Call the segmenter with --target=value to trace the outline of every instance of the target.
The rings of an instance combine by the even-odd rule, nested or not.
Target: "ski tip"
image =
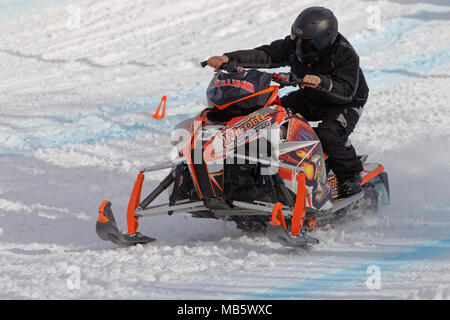
[[[143,235],[138,232],[132,233],[124,233],[120,232],[115,221],[115,219],[111,209],[111,202],[107,200],[102,202],[99,208],[99,217],[96,224],[96,233],[101,239],[106,241],[110,241],[118,245],[125,246],[132,246],[138,244],[144,244],[152,242],[156,240],[156,239]]]
[[[109,200],[104,200],[106,201],[103,201],[99,208],[99,217],[97,221],[99,223],[105,223],[109,222],[109,220],[105,215],[105,210],[111,206],[111,202],[107,201]]]

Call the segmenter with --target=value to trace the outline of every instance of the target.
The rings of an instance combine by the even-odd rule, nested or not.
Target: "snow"
[[[9,299],[289,299],[450,299],[450,204],[448,186],[450,175],[450,112],[448,107],[450,78],[450,1],[303,1],[298,6],[289,1],[230,1],[219,3],[209,0],[185,1],[121,0],[39,1],[0,1],[2,32],[0,36],[0,233],[0,298]],[[186,214],[140,220],[140,231],[159,240],[151,245],[122,248],[100,240],[95,233],[98,206],[105,199],[111,199],[119,227],[125,229],[124,215],[137,168],[164,161],[170,153],[169,134],[175,124],[203,109],[205,105],[205,91],[212,75],[212,70],[199,68],[199,62],[212,55],[261,45],[288,34],[291,22],[302,8],[317,4],[330,7],[338,15],[341,30],[359,52],[371,91],[369,100],[359,124],[351,138],[358,152],[370,154],[369,159],[383,164],[390,177],[392,203],[377,214],[315,232],[321,243],[307,250],[284,247],[261,236],[245,236],[230,222],[192,218]],[[150,192],[165,175],[166,171],[145,176],[143,194]],[[162,121],[151,118],[164,94],[168,97],[166,115]],[[374,7],[381,12],[380,25],[375,29],[368,25]],[[379,267],[379,287],[371,288],[372,272]]]

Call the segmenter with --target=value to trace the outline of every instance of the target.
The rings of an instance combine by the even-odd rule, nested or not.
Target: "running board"
[[[353,195],[349,197],[335,200],[332,203],[332,207],[331,212],[333,213],[338,211],[359,200],[363,198],[365,194],[364,195],[364,191],[361,191],[360,193]]]

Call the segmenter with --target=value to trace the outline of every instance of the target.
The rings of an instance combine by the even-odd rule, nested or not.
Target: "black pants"
[[[304,90],[298,90],[287,95],[281,98],[281,103],[283,107],[292,109],[295,113],[299,113],[308,121],[322,121],[315,130],[322,144],[323,149],[329,156],[327,163],[340,180],[346,175],[363,171],[362,164],[354,148],[349,141],[348,138],[353,131],[359,119],[363,106],[337,106],[319,108],[314,106],[314,102],[304,96]]]

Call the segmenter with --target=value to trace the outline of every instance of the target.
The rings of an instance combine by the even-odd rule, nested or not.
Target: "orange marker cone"
[[[152,117],[158,120],[164,118],[165,114],[166,104],[167,97],[165,96],[163,96],[155,114],[152,115]],[[159,115],[160,109],[163,104],[163,107],[161,115],[160,113]]]

